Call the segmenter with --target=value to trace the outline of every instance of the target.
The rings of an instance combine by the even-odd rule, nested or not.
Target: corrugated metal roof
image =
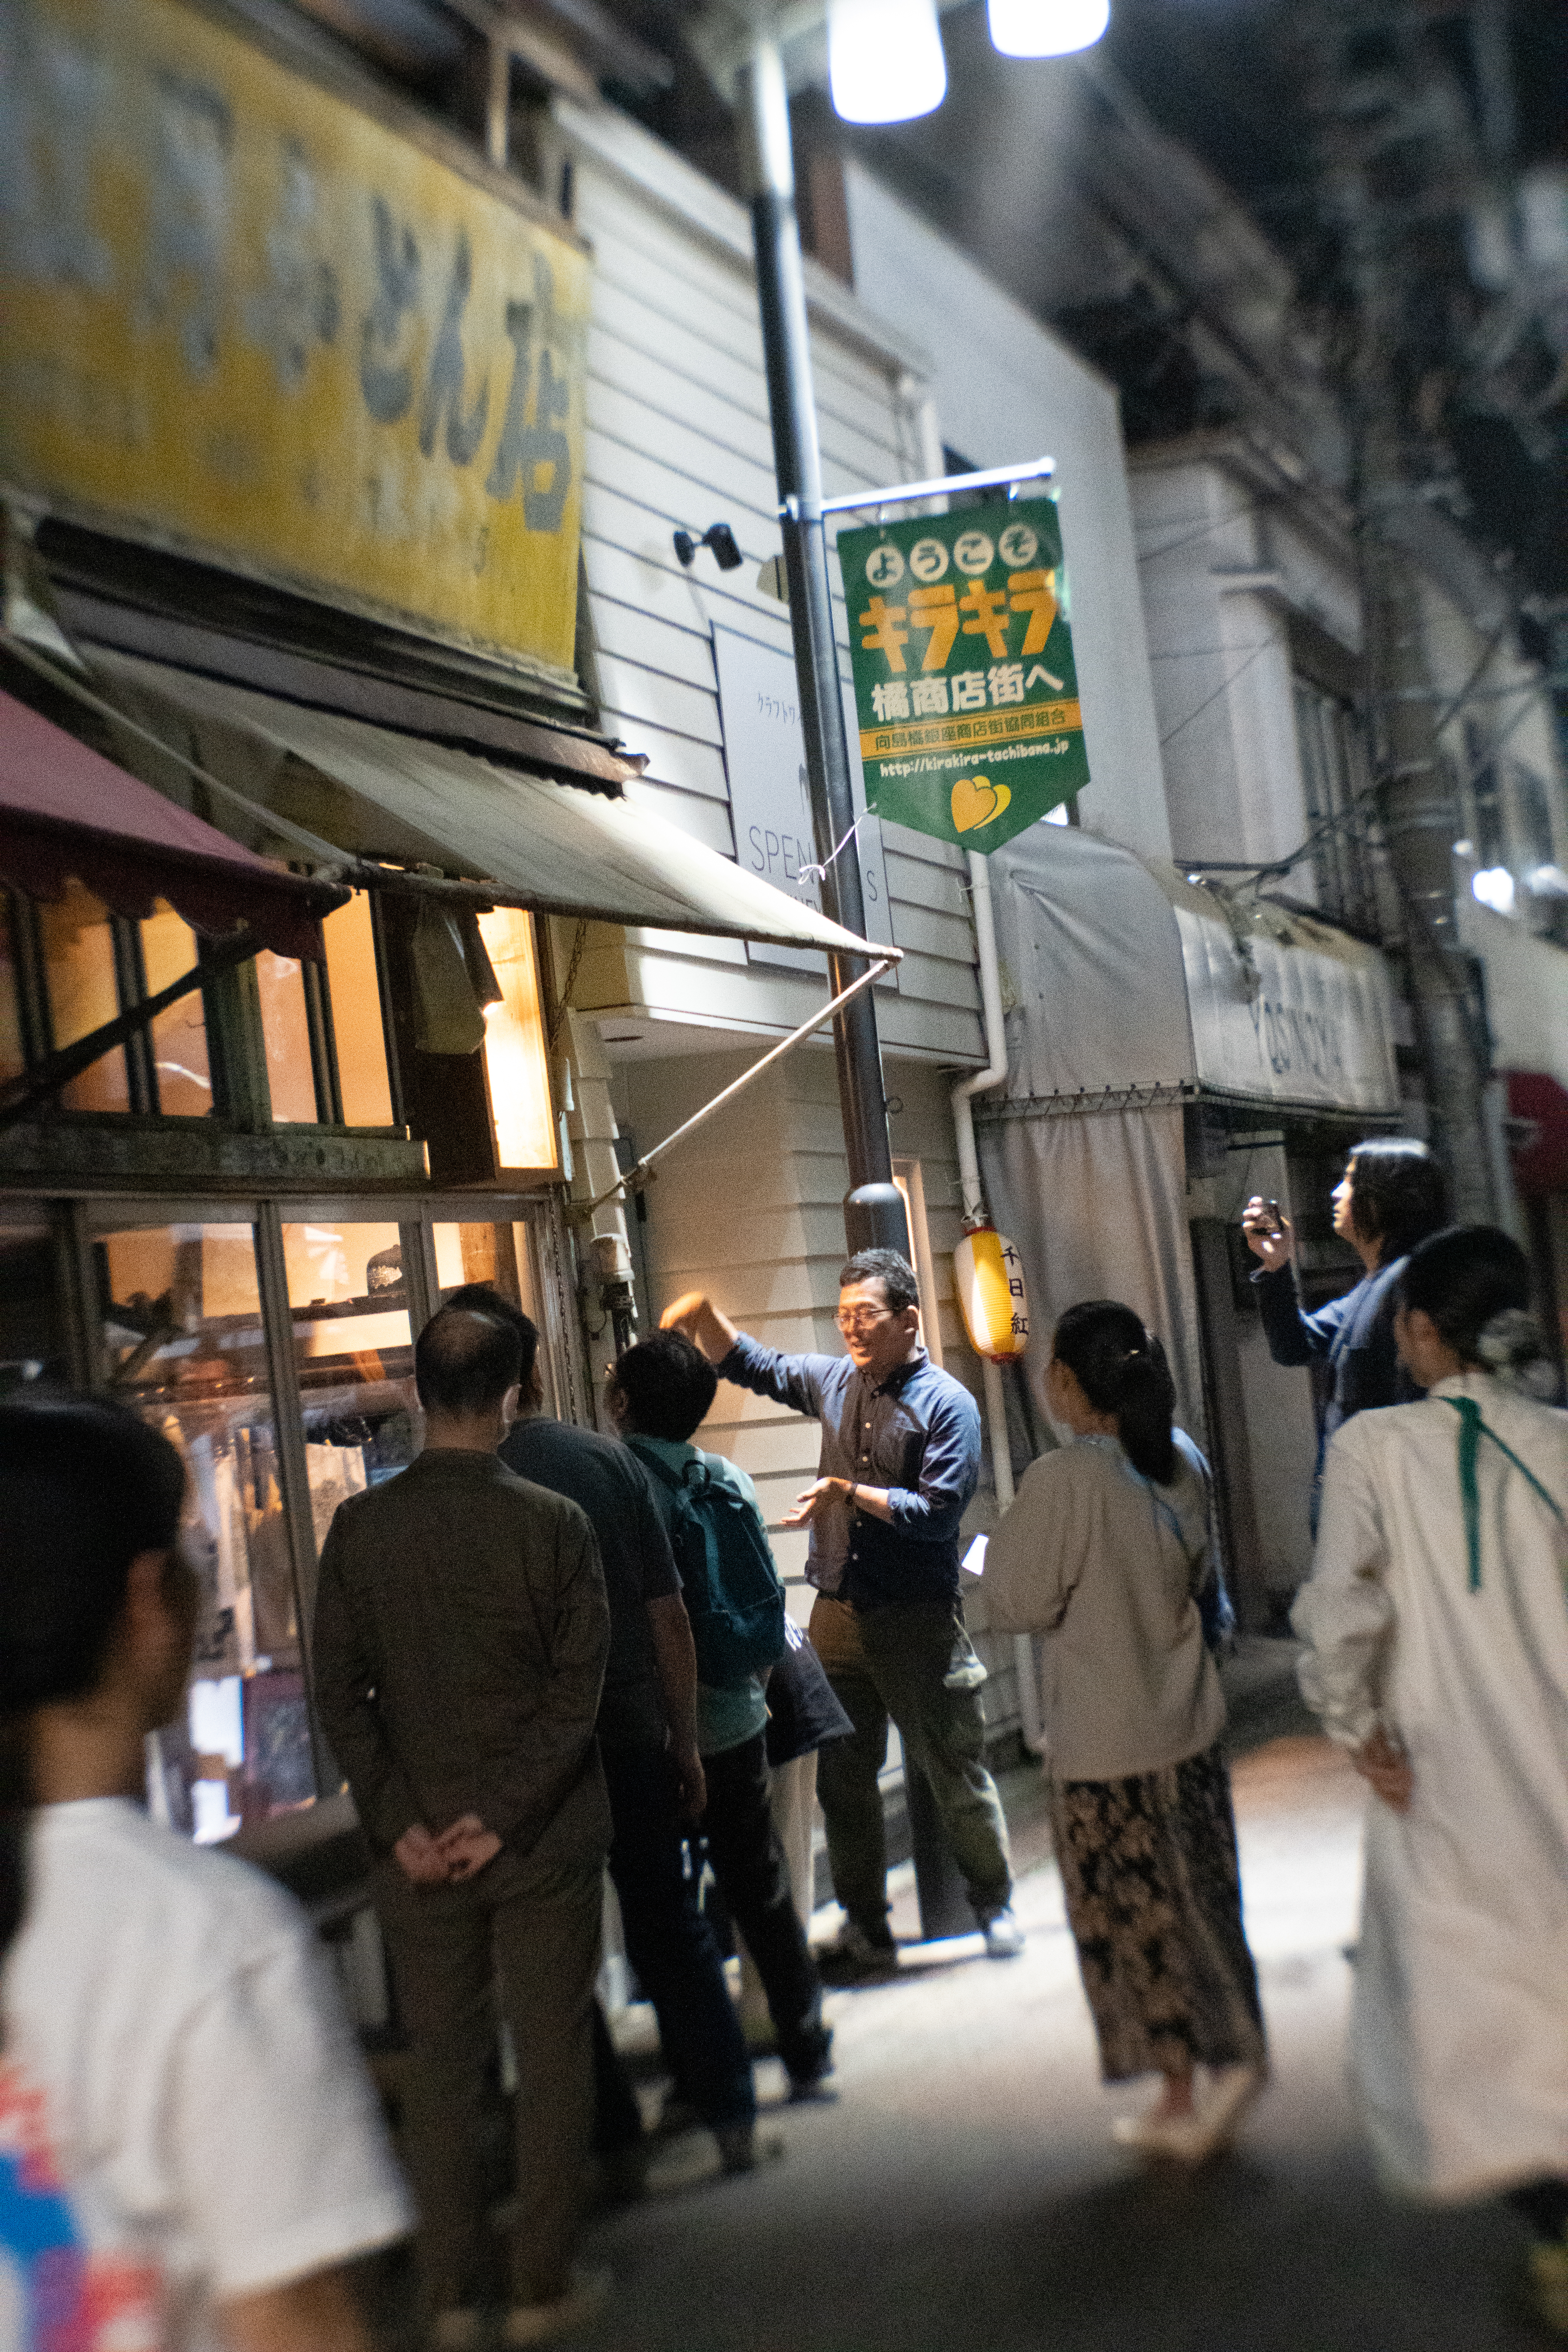
[[[162,705],[171,723],[169,740],[186,751],[194,726],[203,765],[238,786],[254,801],[356,856],[436,867],[447,874],[495,886],[497,902],[624,924],[867,954],[889,955],[708,848],[637,802],[505,770],[463,751],[117,652],[95,650],[94,666],[109,689],[146,726]]]

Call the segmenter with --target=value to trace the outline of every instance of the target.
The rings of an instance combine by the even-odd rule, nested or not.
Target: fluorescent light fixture
[[[914,119],[935,110],[945,95],[947,76],[934,0],[828,0],[828,53],[830,89],[835,110],[845,121],[883,125]]]
[[[1106,31],[1110,17],[1110,0],[988,0],[989,28],[994,47],[1005,56],[1036,58],[1066,55],[1093,46]]]

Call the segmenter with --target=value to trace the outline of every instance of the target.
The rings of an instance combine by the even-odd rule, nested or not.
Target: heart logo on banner
[[[987,777],[978,776],[972,779],[960,779],[953,786],[951,797],[952,818],[956,831],[964,833],[986,824],[1003,813],[1010,803],[1012,795],[1007,783],[993,784]]]

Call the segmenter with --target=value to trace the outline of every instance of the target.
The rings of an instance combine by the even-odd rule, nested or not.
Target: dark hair
[[[885,1248],[873,1248],[856,1253],[842,1267],[839,1276],[839,1288],[878,1280],[882,1285],[888,1308],[896,1314],[919,1304],[919,1286],[913,1267],[898,1252]]]
[[[424,1409],[456,1416],[477,1414],[498,1406],[507,1391],[520,1378],[521,1340],[510,1322],[495,1313],[447,1304],[437,1311],[420,1332],[415,1352],[416,1384]]]
[[[659,1331],[624,1352],[613,1368],[609,1382],[624,1401],[628,1430],[677,1443],[688,1441],[712,1405],[718,1388],[717,1373],[701,1352],[683,1332]]]
[[[1120,1441],[1135,1468],[1159,1485],[1169,1485],[1176,1475],[1176,1455],[1172,1433],[1174,1392],[1163,1348],[1132,1310],[1116,1301],[1084,1301],[1068,1309],[1058,1323],[1052,1340],[1052,1354],[1075,1374],[1090,1405],[1099,1412],[1115,1415]]]
[[[1531,1286],[1529,1262],[1520,1245],[1501,1229],[1482,1225],[1456,1227],[1430,1237],[1413,1251],[1398,1286],[1402,1307],[1427,1314],[1441,1339],[1467,1364],[1501,1370],[1539,1359],[1545,1353],[1537,1329],[1528,1313]],[[1500,1323],[1500,1330],[1489,1334],[1488,1327]]]
[[[506,1322],[517,1333],[522,1352],[518,1378],[521,1385],[526,1388],[531,1377],[540,1342],[539,1328],[516,1303],[491,1286],[480,1283],[465,1284],[444,1297],[443,1307],[481,1312]]]
[[[1379,1244],[1379,1263],[1390,1265],[1443,1225],[1447,1213],[1446,1188],[1442,1171],[1428,1145],[1411,1138],[1375,1138],[1358,1142],[1347,1159],[1352,1221],[1358,1237]]]
[[[37,1707],[81,1697],[96,1686],[124,1607],[131,1563],[142,1553],[172,1549],[178,1535],[185,1488],[184,1465],[168,1440],[123,1407],[95,1399],[60,1397],[0,1402],[0,1957],[20,1925],[28,1782],[27,1719]]]

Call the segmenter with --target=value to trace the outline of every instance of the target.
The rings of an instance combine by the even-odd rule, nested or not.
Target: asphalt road
[[[1326,1742],[1289,1736],[1267,1741],[1235,1767],[1247,1907],[1271,2039],[1274,2079],[1233,2155],[1193,2176],[1145,2170],[1109,2143],[1109,2126],[1130,2095],[1104,2091],[1035,1791],[1022,1777],[1008,1790],[1021,1873],[1017,1906],[1030,1934],[1025,1956],[1006,1964],[980,1958],[979,1941],[908,1950],[899,1981],[836,1996],[837,2102],[768,2114],[784,2153],[753,2177],[661,2194],[595,2221],[584,2252],[616,2276],[613,2304],[594,2328],[571,2339],[585,2352],[1518,2352],[1542,2340],[1512,2302],[1523,2239],[1505,2210],[1425,2211],[1395,2208],[1377,2190],[1344,2080],[1342,2050],[1356,1906],[1363,1788]],[[758,2066],[761,2095],[776,2103],[783,2077],[773,2061]],[[894,1919],[900,1936],[916,1932],[907,1885]]]

